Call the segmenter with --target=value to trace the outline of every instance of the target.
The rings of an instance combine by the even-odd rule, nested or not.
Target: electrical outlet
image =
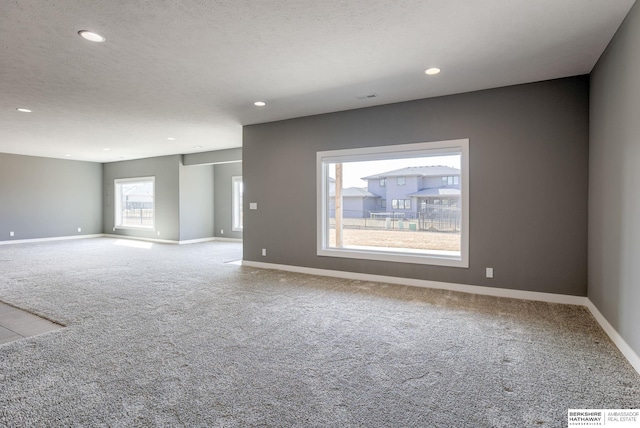
[[[115,232],[116,231],[116,227],[113,227],[113,232]]]
[[[257,204],[256,202],[251,202],[249,205],[249,209],[252,210],[256,210],[258,209]]]
[[[266,248],[263,248],[262,251],[262,256],[266,256],[267,255],[267,251]]]
[[[220,231],[221,234],[224,234],[224,230],[222,228]]]
[[[80,227],[76,230],[79,232],[82,232],[82,229]]]
[[[160,231],[157,231],[157,236],[160,236]]]
[[[13,237],[14,236],[14,232],[12,231],[10,231],[10,237]]]
[[[493,268],[489,267],[487,267],[486,270],[486,277],[489,278],[493,278],[494,276]]]

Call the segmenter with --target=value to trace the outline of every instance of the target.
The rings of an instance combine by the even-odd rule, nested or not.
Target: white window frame
[[[240,232],[243,231],[243,224],[241,221],[242,209],[243,211],[242,203],[242,199],[239,195],[239,192],[242,192],[242,176],[232,176],[232,231],[236,231]]]
[[[120,179],[114,179],[114,229],[121,229],[146,230],[156,231],[156,226],[155,215],[156,211],[155,206],[156,196],[155,187],[155,176],[151,176],[149,177],[140,177]],[[118,185],[126,183],[136,182],[140,182],[143,181],[151,181],[153,186],[153,190],[152,211],[153,213],[151,226],[134,226],[118,224],[121,218],[122,210],[120,193],[118,190]]]
[[[323,256],[433,265],[465,268],[469,268],[469,139],[464,139],[351,149],[317,152],[316,160],[317,176],[317,256]],[[461,222],[461,249],[459,254],[441,251],[413,251],[409,249],[387,250],[352,248],[335,248],[328,245],[329,235],[328,230],[329,208],[329,163],[351,162],[431,156],[442,156],[449,154],[459,154],[461,158],[460,186]]]

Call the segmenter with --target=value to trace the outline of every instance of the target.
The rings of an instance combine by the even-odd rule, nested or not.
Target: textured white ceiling
[[[182,0],[1,0],[0,5],[0,152],[45,156],[101,162],[240,147],[242,125],[589,73],[635,0]],[[86,41],[76,34],[84,28],[106,36],[106,42],[97,44]],[[443,73],[432,78],[424,74],[425,68],[439,66]],[[16,112],[17,106],[33,109],[30,114]],[[269,103],[264,108],[252,106],[257,99]],[[373,92],[379,96],[373,99],[358,99]]]

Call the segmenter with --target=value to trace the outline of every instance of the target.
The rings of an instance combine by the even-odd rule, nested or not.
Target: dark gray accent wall
[[[588,297],[637,354],[640,354],[640,200],[637,194],[640,181],[640,81],[638,77],[640,68],[640,5],[636,3],[592,72],[591,81],[589,222],[589,246]]]
[[[214,237],[214,168],[212,165],[194,166],[187,166],[180,165],[180,241],[199,239]]]
[[[8,154],[0,154],[0,241],[45,238],[102,233],[102,201],[101,197],[102,165],[97,163],[64,160]],[[11,230],[15,233],[15,237],[10,237]]]
[[[242,176],[243,172],[243,166],[241,162],[237,163],[220,164],[214,165],[215,175],[215,236],[219,237],[239,239],[243,239],[243,232],[235,231],[232,230],[232,176]],[[220,232],[224,229],[224,235]]]
[[[180,237],[180,214],[179,210],[180,196],[179,179],[181,159],[180,155],[160,157],[109,163],[104,164],[104,196],[103,200],[104,208],[103,212],[105,233],[145,238],[160,239],[178,241]],[[127,229],[114,229],[114,179],[144,177],[155,176],[155,230]]]
[[[586,295],[589,83],[587,75],[563,79],[308,117],[243,127],[243,164],[245,189],[244,260],[326,269],[582,296]],[[316,151],[468,138],[470,147],[470,265],[469,269],[316,256]],[[495,279],[485,279],[485,267],[494,267]],[[258,210],[247,210],[250,202],[258,202]],[[261,248],[267,248],[267,257],[261,257]]]

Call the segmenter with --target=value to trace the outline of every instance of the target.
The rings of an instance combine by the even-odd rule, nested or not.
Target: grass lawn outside
[[[460,251],[460,233],[450,233],[421,231],[399,230],[343,229],[343,246],[363,246],[376,247],[405,248],[427,250]],[[330,246],[335,248],[335,230],[331,229],[329,234],[330,236]]]

